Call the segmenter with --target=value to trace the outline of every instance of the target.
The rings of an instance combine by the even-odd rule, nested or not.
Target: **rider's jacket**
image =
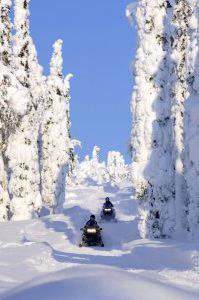
[[[94,220],[89,220],[89,222],[88,220],[85,226],[85,227],[89,227],[96,226],[98,225],[96,221]]]
[[[104,203],[103,208],[113,208],[113,203],[112,205],[111,201],[108,201]]]

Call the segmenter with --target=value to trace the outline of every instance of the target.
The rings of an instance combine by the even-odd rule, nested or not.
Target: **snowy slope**
[[[0,229],[0,299],[20,300],[27,299],[47,300],[77,299],[88,299],[141,300],[158,299],[163,300],[170,299],[174,300],[193,299],[198,299],[199,293],[199,245],[191,243],[169,240],[156,241],[140,240],[137,228],[137,203],[131,199],[131,188],[123,187],[119,190],[108,187],[94,186],[88,187],[78,187],[69,189],[63,215],[47,216],[39,220],[1,223]],[[107,195],[112,198],[117,210],[118,223],[101,223],[105,248],[81,248],[77,246],[81,237],[79,229],[85,222],[91,213],[99,214],[103,199]]]
[[[72,299],[76,300],[111,299],[123,300],[152,299],[157,299],[161,300],[172,299],[181,300],[188,299],[197,299],[197,297],[192,296],[185,292],[179,291],[178,289],[161,284],[158,284],[155,280],[143,278],[142,276],[128,273],[123,271],[108,267],[94,266],[79,267],[73,267],[68,270],[66,270],[51,274],[49,276],[40,278],[26,285],[19,290],[4,299],[11,300],[27,300],[25,299],[34,300],[34,299],[41,300],[45,299],[52,300],[59,300]]]

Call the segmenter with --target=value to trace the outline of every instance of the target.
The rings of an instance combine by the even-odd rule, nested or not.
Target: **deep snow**
[[[35,299],[39,300],[86,299],[142,300],[157,299],[162,300],[173,299],[171,300],[198,299],[199,293],[199,246],[195,243],[172,240],[140,240],[137,225],[137,204],[131,197],[132,191],[128,186],[119,189],[92,185],[88,187],[83,186],[68,189],[67,197],[63,215],[45,216],[38,220],[13,222],[0,224],[0,299],[14,300]],[[98,215],[105,196],[111,196],[117,211],[118,223],[101,223],[105,248],[79,248],[78,246],[81,236],[80,230],[91,213]]]

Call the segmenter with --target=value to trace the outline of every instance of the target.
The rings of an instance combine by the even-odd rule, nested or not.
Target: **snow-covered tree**
[[[17,128],[9,138],[7,153],[9,160],[10,177],[9,184],[9,189],[12,199],[13,219],[28,219],[37,214],[41,208],[42,204],[40,190],[40,179],[38,159],[37,139],[38,131],[37,121],[38,93],[36,88],[38,83],[36,79],[38,75],[39,68],[37,63],[36,52],[29,33],[29,0],[15,0],[14,19],[15,32],[13,44],[13,67],[15,75],[24,88],[28,89],[29,93],[27,97],[28,102],[27,106],[27,110],[23,117],[20,121]],[[21,101],[21,99],[16,99],[16,101]]]
[[[9,220],[11,216],[10,199],[8,191],[8,179],[7,174],[2,156],[0,156],[0,222]]]
[[[109,175],[111,183],[114,185],[116,185],[122,182],[124,182],[128,180],[128,169],[127,165],[126,165],[123,157],[120,152],[116,151],[110,151],[108,152],[107,165],[107,171]]]
[[[70,147],[70,131],[69,108],[69,82],[71,75],[67,76],[65,80],[64,80],[62,72],[62,66],[63,62],[62,55],[62,40],[57,40],[53,46],[54,50],[50,65],[50,75],[47,84],[48,94],[45,102],[44,113],[44,118],[42,128],[42,143],[43,147],[42,151],[42,192],[44,204],[53,212],[60,210],[65,199],[65,183],[68,164],[67,166],[68,156],[67,152]]]
[[[185,175],[187,187],[188,195],[188,204],[185,206],[187,211],[188,217],[188,228],[192,237],[199,237],[199,158],[198,154],[199,144],[199,117],[198,119],[199,111],[199,45],[198,22],[199,15],[198,10],[198,0],[194,0],[190,3],[192,4],[191,8],[184,10],[183,8],[183,12],[187,14],[188,12],[188,17],[186,17],[186,28],[188,27],[189,38],[186,42],[188,46],[186,56],[187,54],[186,60],[187,80],[185,84],[189,85],[188,86],[188,93],[187,95],[184,109],[185,109],[184,127],[185,145]]]
[[[14,24],[15,34],[13,38],[13,52],[14,56],[13,67],[14,68],[17,79],[21,82],[22,85],[28,88],[30,87],[30,83],[29,79],[30,75],[30,67],[29,63],[30,49],[31,38],[29,32],[29,4],[30,0],[15,0],[14,13]]]
[[[100,148],[98,146],[94,146],[92,153],[92,161],[96,164],[100,163],[99,162],[99,158]]]
[[[19,83],[11,72],[10,67],[3,65],[0,61],[0,171],[0,212],[1,210],[0,219],[1,221],[9,219],[11,215],[11,206],[9,194],[9,189],[8,180],[10,176],[9,162],[9,158],[7,154],[8,149],[9,145],[9,139],[13,134],[16,130],[21,121],[21,119],[25,112],[27,107],[27,96],[28,98],[27,90]],[[17,99],[20,102],[16,102]]]
[[[67,184],[72,183],[72,179],[75,171],[76,165],[76,158],[74,152],[76,147],[81,147],[81,142],[77,140],[71,138],[70,127],[71,129],[70,112],[70,98],[71,100],[70,93],[70,79],[74,77],[73,76],[72,74],[68,74],[65,78],[64,83],[64,94],[66,95],[67,105],[67,125],[65,135],[66,133],[67,150],[66,148],[67,162],[67,175],[66,182]]]
[[[82,175],[81,168],[81,164],[79,158],[79,156],[73,152],[72,157],[71,163],[72,163],[71,167],[71,171],[70,173],[70,169],[68,169],[66,181],[67,186],[81,185],[84,181],[85,177],[84,176],[84,172]]]
[[[11,216],[10,209],[11,211],[11,206],[9,194],[8,189],[8,160],[6,154],[8,143],[8,138],[18,122],[20,117],[17,113],[17,108],[13,107],[13,99],[16,94],[16,88],[20,88],[11,72],[11,54],[12,50],[11,45],[11,25],[10,16],[11,0],[2,0],[0,3],[0,171],[0,212],[0,221],[8,220]]]
[[[7,140],[10,117],[11,112],[8,103],[9,102],[7,89],[10,84],[10,81],[8,69],[10,67],[11,55],[11,29],[10,12],[11,0],[2,0],[0,3],[0,171],[0,221],[9,220],[10,202],[8,191],[8,181],[7,166],[7,162],[5,158],[5,153],[7,146]]]
[[[167,1],[163,0],[154,1],[144,0],[140,0],[137,5],[130,6],[127,11],[130,18],[135,13],[137,22],[138,32],[138,46],[134,69],[135,83],[131,106],[133,117],[132,142],[133,159],[132,170],[132,178],[135,192],[135,196],[139,199],[140,216],[139,229],[142,237],[151,237],[155,238],[172,235],[174,227],[174,205],[173,201],[174,195],[172,161],[172,148],[171,137],[172,133],[171,122],[171,107],[170,98],[168,94],[169,76],[170,78],[169,70],[167,65],[170,60],[168,54],[168,50],[170,39],[167,31],[168,5]]]
[[[102,163],[100,160],[100,149],[98,146],[94,146],[91,159],[87,154],[84,160],[80,161],[77,155],[74,155],[74,166],[73,173],[71,178],[72,179],[68,181],[68,185],[78,185],[94,183],[101,185],[110,183],[115,186],[119,185],[123,182],[130,182],[130,170],[128,165],[126,165],[123,157],[120,152],[115,151],[111,151],[108,153],[107,162],[103,161]]]
[[[79,161],[79,160],[77,155],[74,156],[74,165],[75,167],[73,171],[73,175],[71,183],[69,181],[69,184],[75,184],[77,185],[94,183],[99,184],[103,184],[109,182],[109,175],[107,171],[105,162],[101,162],[99,158],[100,149],[98,146],[94,146],[92,153],[92,157],[90,158],[88,154],[84,159],[85,160]]]
[[[100,184],[107,181],[108,179],[108,174],[107,174],[105,162],[100,162],[99,153],[100,153],[100,149],[98,146],[94,146],[92,154],[92,157],[90,161],[90,168],[88,169],[89,175],[89,177],[95,181],[96,182]]]
[[[175,176],[175,204],[176,232],[179,233],[187,227],[187,218],[186,214],[187,208],[187,190],[184,173],[185,171],[185,139],[184,141],[185,133],[184,129],[185,115],[185,101],[188,95],[188,87],[187,82],[188,78],[187,69],[187,57],[189,42],[189,23],[192,13],[192,9],[190,5],[190,1],[184,0],[170,2],[170,9],[172,12],[170,30],[170,40],[172,41],[171,50],[170,77],[170,82],[171,90],[170,90],[172,109],[173,142],[173,156]]]
[[[11,4],[11,0],[1,0],[0,5],[0,61],[5,65],[9,65],[11,60],[11,25],[10,14]]]
[[[66,181],[67,185],[70,185],[74,183],[74,178],[77,178],[77,169],[79,165],[78,161],[78,157],[79,156],[75,155],[75,148],[77,147],[81,147],[81,142],[77,140],[72,140],[69,134],[69,138],[67,143],[68,145],[67,152],[66,150],[67,156],[67,161],[68,166],[67,175]]]

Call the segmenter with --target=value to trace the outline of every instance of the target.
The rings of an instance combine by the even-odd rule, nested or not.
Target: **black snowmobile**
[[[102,222],[103,220],[108,221],[112,221],[117,222],[116,215],[116,213],[113,205],[108,197],[105,200],[105,202],[102,209],[101,214],[101,218]]]
[[[101,233],[102,227],[101,229],[95,220],[95,216],[93,215],[91,215],[90,219],[86,224],[84,228],[80,228],[83,232],[82,237],[82,241],[79,245],[80,247],[85,246],[99,246],[104,247],[104,244],[102,240]]]

